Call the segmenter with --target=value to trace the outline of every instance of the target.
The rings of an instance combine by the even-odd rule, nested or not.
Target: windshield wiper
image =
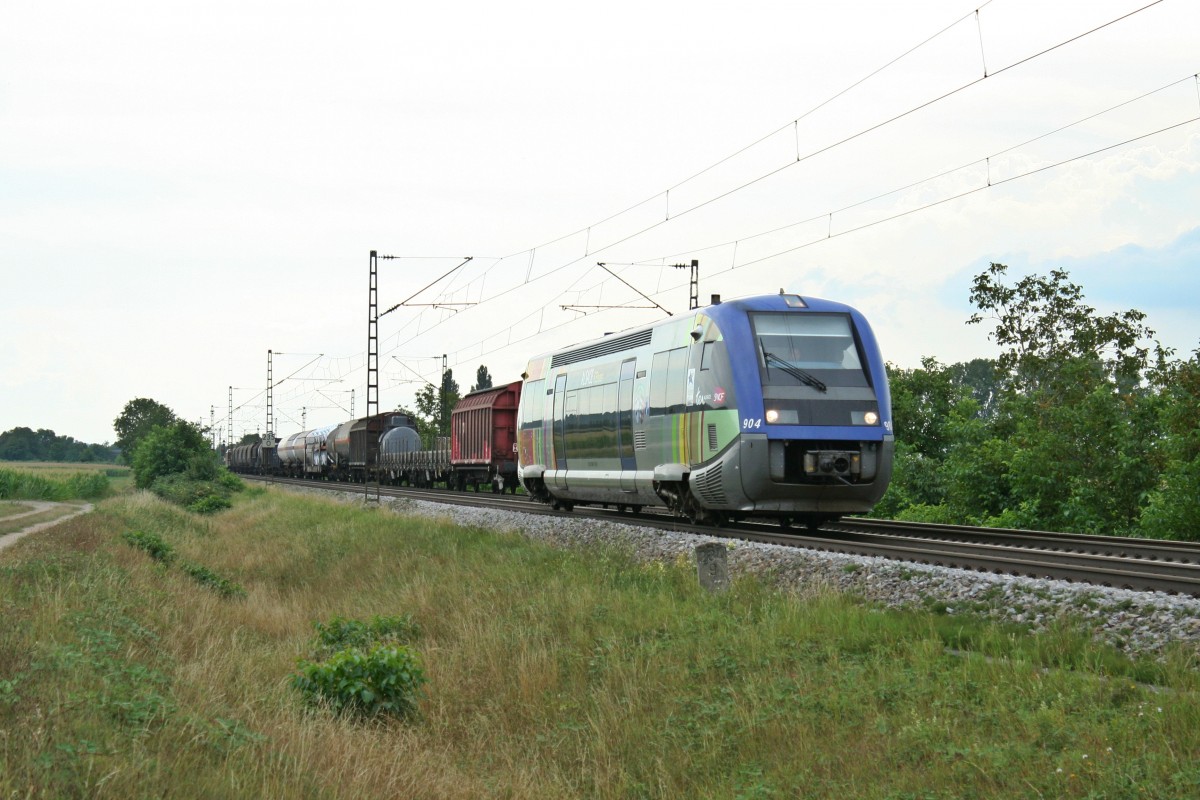
[[[780,369],[790,376],[795,378],[804,384],[812,387],[823,393],[827,393],[827,385],[810,373],[794,365],[782,358],[770,352],[764,350],[763,353],[768,364],[773,361],[778,364]]]

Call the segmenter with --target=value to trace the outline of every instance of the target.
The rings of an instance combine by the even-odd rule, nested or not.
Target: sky
[[[271,356],[277,434],[285,434],[365,414],[369,253],[396,256],[379,262],[378,297],[379,318],[381,408],[409,405],[425,381],[437,383],[443,354],[464,392],[484,364],[497,384],[517,379],[531,356],[656,319],[688,311],[688,263],[698,259],[700,301],[786,291],[846,302],[867,315],[889,361],[910,368],[929,355],[944,363],[998,355],[985,326],[968,326],[970,280],[992,262],[1008,264],[1012,277],[1064,268],[1099,312],[1139,308],[1161,342],[1186,357],[1200,345],[1200,4],[1190,0],[948,0],[808,2],[387,2],[64,2],[8,3],[0,13],[0,428],[47,428],[89,443],[112,441],[112,422],[131,398],[150,397],[229,438],[231,396],[233,439],[265,429],[268,350]]]

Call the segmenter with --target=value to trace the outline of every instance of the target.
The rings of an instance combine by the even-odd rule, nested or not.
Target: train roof
[[[838,313],[853,313],[855,309],[843,303],[782,291],[778,294],[752,296],[721,301],[688,312],[692,314],[704,314],[720,324],[731,317],[757,311],[774,311],[805,310],[813,312]],[[583,349],[609,341],[616,337],[634,336],[644,331],[650,331],[661,326],[675,323],[688,318],[686,314],[678,314],[670,318],[605,334],[601,337],[574,343],[538,355],[531,359],[530,363],[570,350]]]
[[[462,396],[455,407],[455,411],[474,408],[485,407],[492,405],[494,398],[507,392],[520,389],[522,381],[518,380],[510,383],[479,389]]]

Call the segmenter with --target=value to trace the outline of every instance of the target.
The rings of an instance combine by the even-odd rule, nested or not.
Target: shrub
[[[195,454],[189,459],[186,474],[194,480],[207,481],[213,481],[217,478],[219,466],[214,452],[209,449],[204,452]]]
[[[136,484],[139,488],[150,488],[160,477],[177,473],[187,473],[194,465],[198,471],[204,471],[199,459],[215,459],[208,441],[196,426],[182,420],[177,420],[169,425],[152,427],[138,444],[134,452],[132,465]]]
[[[202,514],[209,514],[232,507],[231,501],[222,496],[214,494],[204,497],[188,505],[187,509],[195,513]]]
[[[174,560],[173,548],[157,534],[131,530],[128,530],[122,533],[122,538],[131,545],[145,551],[153,558],[165,564],[169,564]]]
[[[216,591],[222,596],[228,598],[244,598],[247,594],[241,586],[218,575],[202,565],[187,562],[183,562],[179,565],[183,571],[199,583]]]
[[[299,672],[293,677],[292,686],[301,692],[306,701],[313,705],[326,705],[339,713],[369,716],[387,714],[405,717],[415,714],[421,694],[421,687],[427,680],[418,662],[416,654],[407,647],[377,644],[368,651],[350,647],[335,654],[326,663],[299,662]]]
[[[215,481],[217,485],[230,492],[242,492],[245,488],[245,483],[235,474],[230,472],[224,468],[219,468]]]
[[[930,505],[922,503],[918,503],[907,507],[895,514],[895,519],[901,521],[924,523],[949,524],[961,524],[961,520],[956,520],[945,504]]]
[[[227,491],[216,481],[197,480],[184,474],[170,474],[158,478],[150,488],[153,492],[169,502],[182,506],[190,511],[203,514],[213,513],[232,506],[227,497]]]
[[[333,652],[348,648],[357,648],[364,649],[376,643],[406,644],[419,636],[419,628],[409,615],[381,616],[376,615],[368,623],[336,616],[327,623],[313,623],[317,633],[317,648],[319,652]]]

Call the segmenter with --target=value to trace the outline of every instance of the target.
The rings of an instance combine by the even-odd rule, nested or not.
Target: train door
[[[560,374],[555,379],[553,399],[553,448],[556,470],[562,471],[567,469],[566,438],[566,374]],[[565,487],[565,483],[561,479],[556,481],[556,484]]]
[[[636,461],[633,438],[633,390],[636,366],[636,359],[630,359],[623,362],[621,366],[618,395],[618,449],[621,467],[620,478],[620,487],[623,492],[635,492]]]
[[[705,450],[702,442],[703,412],[695,409],[703,404],[697,399],[697,377],[703,365],[704,342],[697,341],[689,349],[689,360],[686,377],[687,428],[686,437],[688,444],[688,454],[687,463],[693,467],[703,463]]]

